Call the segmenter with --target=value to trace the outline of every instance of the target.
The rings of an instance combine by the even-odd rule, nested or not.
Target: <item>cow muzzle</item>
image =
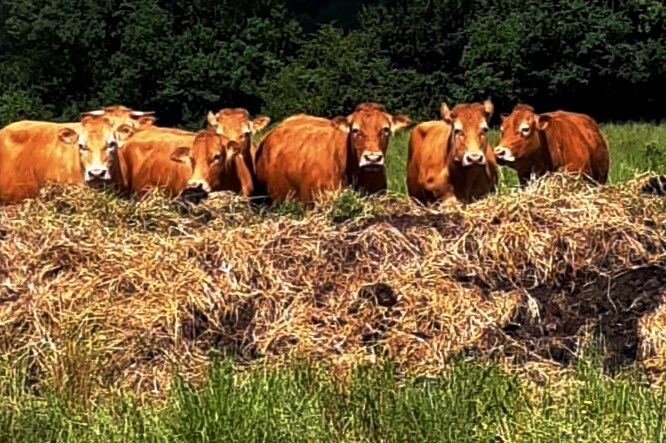
[[[475,166],[475,165],[482,166],[486,165],[486,156],[482,152],[478,151],[471,152],[467,152],[463,155],[462,164],[464,167]]]
[[[208,197],[210,193],[210,186],[204,181],[191,181],[186,188],[182,191],[181,195],[181,199],[187,202],[197,204]]]
[[[383,153],[379,151],[375,151],[371,152],[365,152],[362,156],[359,165],[361,169],[373,171],[379,170],[384,168],[385,164],[385,158]]]
[[[85,181],[88,182],[103,181],[107,181],[111,179],[111,176],[108,168],[100,166],[95,166],[86,169],[85,177]]]
[[[511,153],[510,149],[502,146],[499,146],[494,149],[495,156],[500,164],[504,164],[511,163],[515,161],[515,157]]]

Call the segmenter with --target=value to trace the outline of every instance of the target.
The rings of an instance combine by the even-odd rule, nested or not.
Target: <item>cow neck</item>
[[[537,130],[537,132],[541,149],[540,151],[543,153],[543,167],[546,171],[551,170],[555,167],[558,167],[562,165],[555,165],[553,159],[550,149],[551,147],[549,143],[546,135],[545,130]]]
[[[359,166],[359,159],[356,158],[356,153],[353,147],[352,139],[352,135],[351,130],[346,139],[346,174],[349,185],[356,189],[357,189],[359,182],[360,169]]]
[[[120,191],[128,190],[130,187],[129,178],[129,172],[126,165],[124,156],[121,151],[126,149],[126,145],[124,145],[115,149],[111,156],[111,169],[110,167],[111,182],[113,187]]]

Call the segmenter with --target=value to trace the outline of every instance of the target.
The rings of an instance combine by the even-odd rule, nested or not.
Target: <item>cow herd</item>
[[[320,192],[350,186],[362,193],[375,194],[387,189],[386,162],[391,135],[412,125],[411,119],[404,115],[391,115],[383,106],[373,103],[362,103],[349,116],[330,119],[301,114],[289,117],[270,129],[255,143],[254,136],[267,128],[271,120],[263,115],[252,119],[244,108],[225,109],[207,115],[207,128],[196,133],[157,126],[152,112],[135,111],[120,105],[84,113],[77,123],[56,123],[33,121],[15,122],[0,130],[0,203],[13,203],[35,197],[46,183],[108,184],[121,193],[140,197],[157,187],[171,197],[197,201],[215,191],[230,191],[249,197],[281,201],[291,198],[310,203]],[[511,114],[501,116],[501,141],[493,148],[488,139],[489,123],[495,109],[490,99],[482,103],[460,104],[451,109],[443,103],[439,120],[420,123],[413,128],[409,141],[406,178],[409,195],[424,204],[436,202],[471,202],[493,191],[497,185],[499,165],[515,169],[523,186],[533,177],[560,169],[582,175],[594,182],[604,183],[608,180],[609,158],[608,145],[596,122],[590,116],[562,111],[537,115],[529,105],[517,105]]]

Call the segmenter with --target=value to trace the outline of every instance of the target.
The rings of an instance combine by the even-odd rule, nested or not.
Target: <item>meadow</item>
[[[611,146],[611,185],[599,189],[558,174],[518,191],[514,174],[503,169],[499,193],[467,207],[422,209],[411,205],[404,195],[404,169],[408,132],[393,138],[389,160],[390,195],[364,199],[349,191],[326,197],[309,213],[293,202],[258,211],[240,198],[220,194],[198,207],[182,207],[155,195],[143,203],[118,198],[103,190],[49,187],[39,199],[0,210],[0,442],[344,441],[349,442],[666,442],[666,310],[662,308],[666,265],[666,201],[638,194],[643,173],[666,173],[666,124],[603,125]]]

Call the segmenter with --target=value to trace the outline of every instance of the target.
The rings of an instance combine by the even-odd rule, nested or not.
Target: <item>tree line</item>
[[[337,17],[331,13],[346,2],[333,1],[321,16],[328,17],[323,23],[303,12],[305,2],[276,0],[105,0],[0,0],[0,123],[23,119],[76,120],[79,112],[118,102],[137,109],[157,111],[160,124],[200,128],[208,111],[226,107],[245,107],[253,113],[265,113],[275,121],[300,111],[330,117],[349,113],[359,101],[378,101],[392,112],[403,112],[418,120],[436,117],[442,99],[450,104],[492,97],[497,109],[508,111],[518,102],[530,103],[543,112],[558,108],[589,113],[601,121],[660,119],[664,116],[666,65],[666,7],[661,0],[391,0],[362,2],[348,9],[354,17]]]

